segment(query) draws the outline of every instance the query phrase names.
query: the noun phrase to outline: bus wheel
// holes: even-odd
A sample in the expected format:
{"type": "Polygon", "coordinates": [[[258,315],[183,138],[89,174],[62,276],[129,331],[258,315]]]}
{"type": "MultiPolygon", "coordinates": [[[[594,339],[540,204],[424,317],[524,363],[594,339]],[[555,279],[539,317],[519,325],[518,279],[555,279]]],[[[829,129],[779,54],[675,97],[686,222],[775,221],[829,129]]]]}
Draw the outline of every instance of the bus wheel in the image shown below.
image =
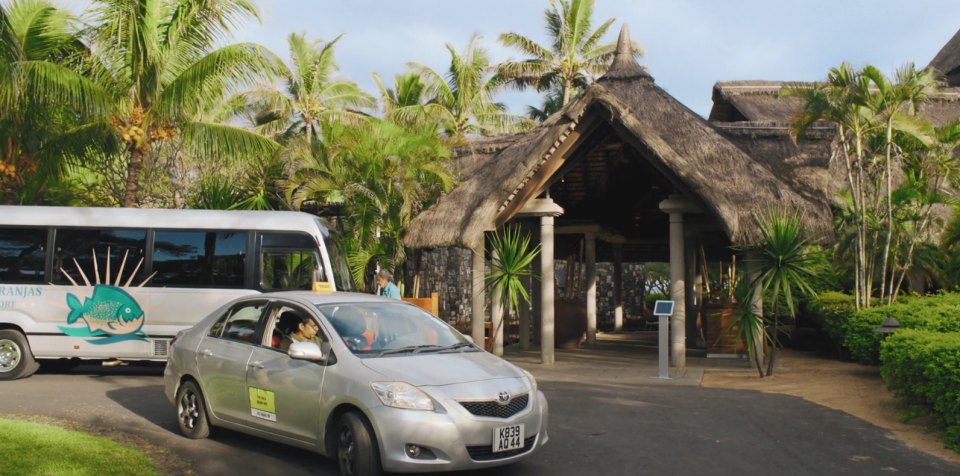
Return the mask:
{"type": "Polygon", "coordinates": [[[36,371],[39,367],[34,358],[24,335],[18,331],[14,330],[5,329],[0,331],[0,380],[13,380],[30,376],[36,371]]]}

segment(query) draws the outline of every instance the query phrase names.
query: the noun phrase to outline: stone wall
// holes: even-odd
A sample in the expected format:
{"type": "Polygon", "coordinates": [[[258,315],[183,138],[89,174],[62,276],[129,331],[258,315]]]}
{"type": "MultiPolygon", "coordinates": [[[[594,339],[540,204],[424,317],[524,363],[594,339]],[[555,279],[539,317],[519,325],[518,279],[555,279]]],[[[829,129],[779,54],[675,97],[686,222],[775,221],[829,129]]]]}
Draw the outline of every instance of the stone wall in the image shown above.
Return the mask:
{"type": "MultiPolygon", "coordinates": [[[[472,290],[471,275],[472,255],[470,250],[459,248],[445,248],[420,251],[420,297],[429,296],[431,292],[438,291],[440,303],[440,317],[455,325],[464,325],[470,321],[472,316],[472,290]]],[[[597,263],[597,284],[598,328],[603,329],[612,329],[614,320],[614,286],[613,263],[597,263]]],[[[641,318],[642,263],[623,263],[624,318],[641,318]]],[[[556,269],[557,298],[564,296],[567,283],[567,262],[558,261],[555,265],[556,269]]],[[[416,266],[412,254],[408,256],[408,270],[405,279],[407,294],[412,294],[413,273],[416,266]]],[[[585,299],[585,267],[582,263],[575,267],[581,284],[577,296],[581,299],[585,299]]],[[[486,313],[489,319],[489,308],[486,313]]]]}

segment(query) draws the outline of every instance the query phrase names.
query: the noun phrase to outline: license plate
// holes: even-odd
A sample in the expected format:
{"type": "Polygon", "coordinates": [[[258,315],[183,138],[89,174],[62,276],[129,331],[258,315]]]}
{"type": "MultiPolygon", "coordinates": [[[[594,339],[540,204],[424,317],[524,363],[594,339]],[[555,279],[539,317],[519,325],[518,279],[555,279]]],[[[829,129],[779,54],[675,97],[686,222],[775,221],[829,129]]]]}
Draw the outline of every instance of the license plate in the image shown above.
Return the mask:
{"type": "Polygon", "coordinates": [[[498,427],[494,429],[493,434],[492,450],[494,453],[523,448],[524,444],[524,424],[513,425],[498,427]]]}

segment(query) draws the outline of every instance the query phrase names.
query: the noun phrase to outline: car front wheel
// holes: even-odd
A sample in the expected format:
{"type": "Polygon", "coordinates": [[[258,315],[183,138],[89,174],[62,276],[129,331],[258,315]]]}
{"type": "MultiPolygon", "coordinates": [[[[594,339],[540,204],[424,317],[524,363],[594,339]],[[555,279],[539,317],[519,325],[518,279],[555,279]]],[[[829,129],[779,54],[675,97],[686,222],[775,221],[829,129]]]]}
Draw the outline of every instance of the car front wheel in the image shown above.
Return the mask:
{"type": "Polygon", "coordinates": [[[374,434],[366,420],[356,412],[349,412],[341,415],[338,426],[338,439],[337,456],[341,474],[345,476],[378,476],[382,474],[379,452],[374,434]]]}
{"type": "Polygon", "coordinates": [[[181,386],[177,393],[176,401],[177,403],[177,417],[179,429],[184,436],[194,439],[201,439],[210,436],[210,427],[207,413],[203,397],[196,383],[192,381],[186,381],[181,386]]]}

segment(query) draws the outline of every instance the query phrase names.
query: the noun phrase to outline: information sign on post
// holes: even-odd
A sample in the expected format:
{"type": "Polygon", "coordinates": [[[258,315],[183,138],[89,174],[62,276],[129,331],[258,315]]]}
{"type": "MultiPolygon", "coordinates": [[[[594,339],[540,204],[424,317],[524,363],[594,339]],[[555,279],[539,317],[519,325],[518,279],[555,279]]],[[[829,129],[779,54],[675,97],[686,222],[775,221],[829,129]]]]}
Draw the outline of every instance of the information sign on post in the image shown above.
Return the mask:
{"type": "Polygon", "coordinates": [[[658,378],[669,379],[669,371],[668,364],[669,360],[668,351],[669,323],[669,319],[672,315],[674,310],[674,300],[657,300],[654,304],[653,314],[659,317],[658,324],[658,378]]]}

